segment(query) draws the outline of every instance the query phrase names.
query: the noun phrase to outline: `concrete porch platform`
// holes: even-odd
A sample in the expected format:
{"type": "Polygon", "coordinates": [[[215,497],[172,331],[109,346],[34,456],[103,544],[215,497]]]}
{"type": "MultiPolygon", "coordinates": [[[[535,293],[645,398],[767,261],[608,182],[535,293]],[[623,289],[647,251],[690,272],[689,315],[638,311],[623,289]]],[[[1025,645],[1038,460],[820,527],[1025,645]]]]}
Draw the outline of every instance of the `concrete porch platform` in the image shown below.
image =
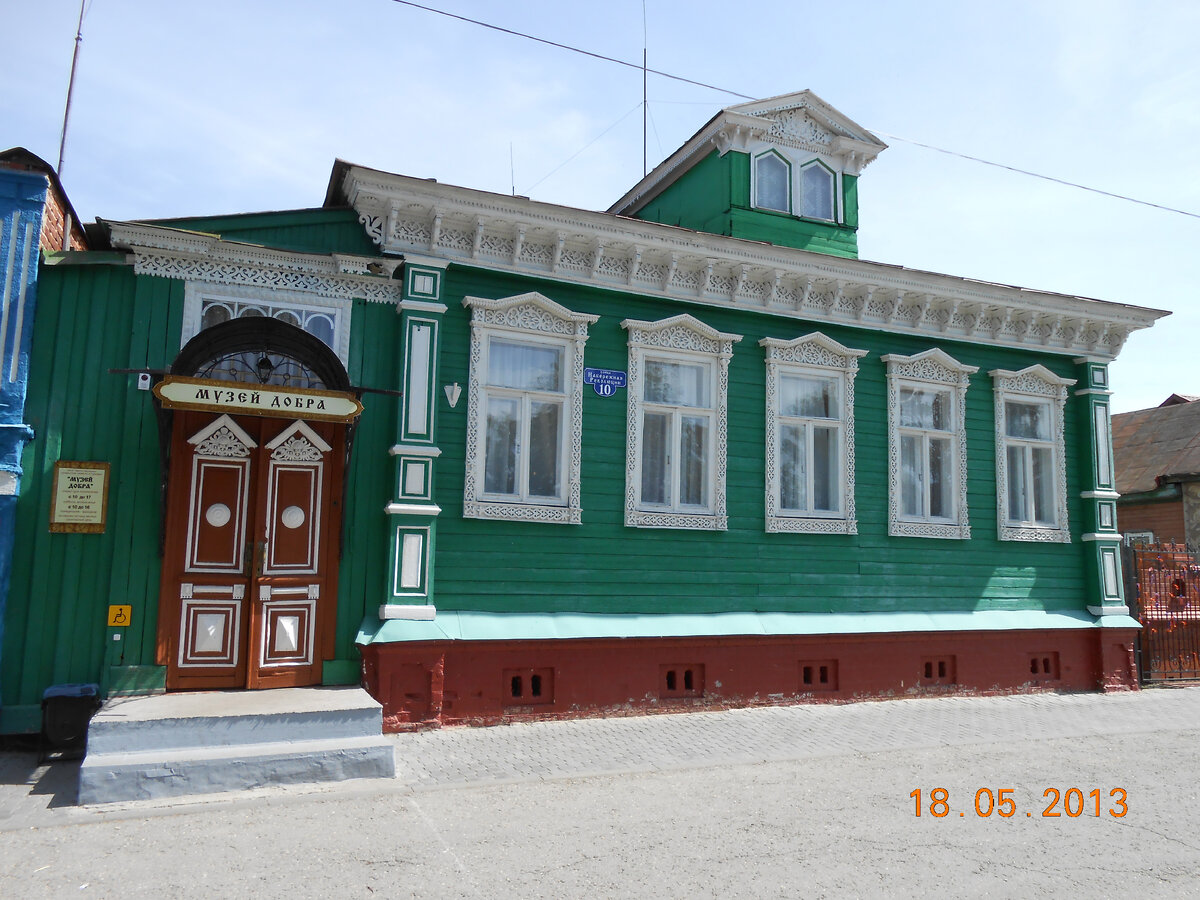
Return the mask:
{"type": "Polygon", "coordinates": [[[91,804],[248,789],[267,785],[395,776],[392,744],[382,736],[382,707],[358,687],[312,687],[261,691],[228,691],[170,694],[109,700],[90,723],[87,754],[79,770],[79,803],[91,804]]]}

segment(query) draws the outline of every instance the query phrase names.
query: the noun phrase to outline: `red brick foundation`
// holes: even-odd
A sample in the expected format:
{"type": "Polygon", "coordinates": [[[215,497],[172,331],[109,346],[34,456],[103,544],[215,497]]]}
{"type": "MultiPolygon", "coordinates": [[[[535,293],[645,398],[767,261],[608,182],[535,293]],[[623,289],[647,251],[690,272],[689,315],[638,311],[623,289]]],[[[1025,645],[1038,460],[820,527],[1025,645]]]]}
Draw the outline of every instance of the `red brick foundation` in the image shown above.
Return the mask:
{"type": "Polygon", "coordinates": [[[449,724],[492,724],[502,722],[809,702],[834,702],[953,693],[1002,693],[1047,690],[1136,690],[1132,629],[1082,629],[1009,632],[914,633],[887,635],[555,640],[479,642],[456,641],[380,644],[363,647],[364,687],[384,705],[384,731],[398,731],[449,724]]]}

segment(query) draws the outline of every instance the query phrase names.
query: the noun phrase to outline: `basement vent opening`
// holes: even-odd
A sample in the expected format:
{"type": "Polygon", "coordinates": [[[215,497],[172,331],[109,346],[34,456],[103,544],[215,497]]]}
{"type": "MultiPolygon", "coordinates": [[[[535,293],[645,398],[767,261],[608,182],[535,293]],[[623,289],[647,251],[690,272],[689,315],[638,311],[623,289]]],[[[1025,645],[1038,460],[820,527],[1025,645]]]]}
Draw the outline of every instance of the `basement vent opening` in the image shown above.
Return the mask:
{"type": "Polygon", "coordinates": [[[835,658],[825,660],[804,660],[800,662],[800,691],[804,693],[823,691],[838,691],[838,663],[835,658]]]}
{"type": "Polygon", "coordinates": [[[1032,681],[1058,681],[1060,676],[1059,652],[1051,651],[1031,654],[1029,658],[1029,673],[1032,681]]]}
{"type": "Polygon", "coordinates": [[[660,698],[664,699],[686,697],[698,697],[703,696],[704,688],[704,666],[700,664],[671,664],[660,666],[660,698]]]}
{"type": "Polygon", "coordinates": [[[921,676],[920,680],[922,684],[933,685],[949,685],[956,684],[956,659],[954,655],[942,657],[925,658],[922,662],[921,676]]]}
{"type": "Polygon", "coordinates": [[[538,668],[506,669],[503,674],[504,694],[504,706],[521,706],[537,704],[548,704],[554,702],[554,671],[552,667],[538,668]]]}

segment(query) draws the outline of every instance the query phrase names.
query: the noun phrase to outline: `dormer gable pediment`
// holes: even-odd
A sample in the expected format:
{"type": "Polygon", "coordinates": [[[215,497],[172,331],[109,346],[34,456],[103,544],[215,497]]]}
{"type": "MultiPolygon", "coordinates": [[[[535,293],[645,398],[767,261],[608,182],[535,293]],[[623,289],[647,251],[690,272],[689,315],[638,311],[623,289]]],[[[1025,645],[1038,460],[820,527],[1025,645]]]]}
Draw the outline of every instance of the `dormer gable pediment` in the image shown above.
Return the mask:
{"type": "Polygon", "coordinates": [[[838,111],[808,90],[731,107],[723,112],[731,122],[736,122],[741,131],[753,131],[756,138],[764,143],[792,147],[837,160],[848,174],[856,175],[887,146],[879,138],[838,111]],[[757,128],[751,128],[748,122],[758,122],[757,128]]]}

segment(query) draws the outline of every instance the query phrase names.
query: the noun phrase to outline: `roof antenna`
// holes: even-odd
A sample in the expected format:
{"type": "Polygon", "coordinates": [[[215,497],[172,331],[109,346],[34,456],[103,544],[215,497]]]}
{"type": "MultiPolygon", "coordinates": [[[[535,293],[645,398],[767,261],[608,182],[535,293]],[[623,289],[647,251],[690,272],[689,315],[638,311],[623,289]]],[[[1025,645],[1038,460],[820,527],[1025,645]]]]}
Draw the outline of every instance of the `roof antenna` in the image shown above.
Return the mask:
{"type": "Polygon", "coordinates": [[[646,0],[642,0],[643,12],[643,111],[643,177],[648,173],[647,154],[647,118],[648,114],[647,99],[647,33],[646,0]]]}
{"type": "Polygon", "coordinates": [[[57,172],[60,179],[62,174],[64,161],[65,147],[71,103],[79,53],[82,40],[82,23],[84,16],[86,0],[81,0],[79,17],[70,73],[68,89],[60,141],[60,150],[58,159],[57,172]]]}
{"type": "MultiPolygon", "coordinates": [[[[58,180],[61,185],[69,117],[78,59],[82,37],[82,22],[84,17],[86,0],[81,0],[79,17],[74,47],[62,128],[60,140],[60,148],[57,167],[58,180]]],[[[61,250],[70,250],[72,229],[71,212],[66,212],[64,216],[64,224],[61,250]]]]}
{"type": "Polygon", "coordinates": [[[511,191],[513,196],[516,197],[515,184],[515,169],[513,149],[513,144],[510,140],[510,175],[511,191]]]}

